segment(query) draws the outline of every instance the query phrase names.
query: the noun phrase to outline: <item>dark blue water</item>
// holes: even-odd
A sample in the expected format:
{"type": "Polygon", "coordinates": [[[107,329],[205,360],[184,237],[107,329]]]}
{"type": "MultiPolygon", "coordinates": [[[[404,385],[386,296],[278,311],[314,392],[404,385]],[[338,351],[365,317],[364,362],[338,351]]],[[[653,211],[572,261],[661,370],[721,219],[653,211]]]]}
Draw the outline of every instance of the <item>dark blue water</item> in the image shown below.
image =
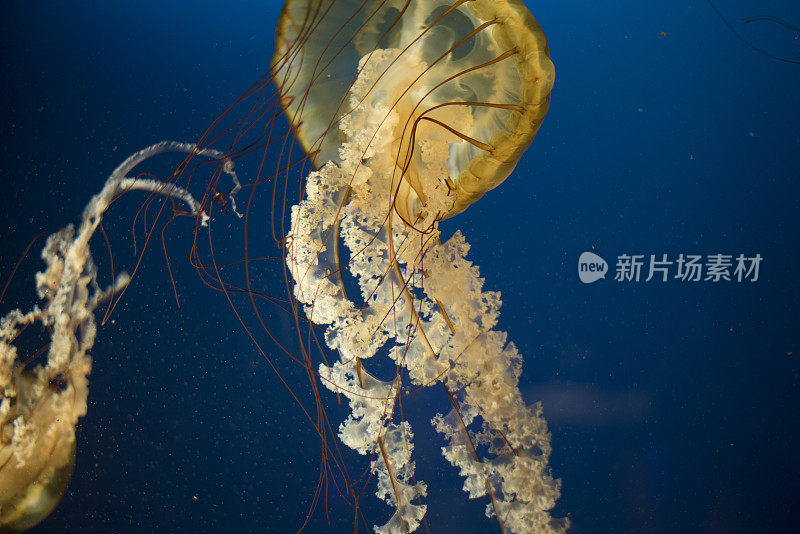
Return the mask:
{"type": "MultiPolygon", "coordinates": [[[[527,401],[542,400],[552,433],[554,473],[564,481],[557,512],[573,519],[573,532],[795,532],[799,521],[800,473],[798,415],[800,400],[800,291],[797,278],[800,207],[800,65],[777,61],[746,46],[705,2],[528,3],[546,33],[557,72],[550,111],[532,147],[507,182],[443,228],[464,231],[488,287],[503,293],[502,326],[526,357],[522,385],[527,401]],[[643,281],[619,283],[612,278],[618,256],[625,254],[677,258],[681,254],[762,256],[758,281],[643,281]],[[607,260],[611,274],[589,286],[578,281],[578,256],[590,250],[607,260]]],[[[167,232],[166,243],[179,297],[176,305],[159,236],[112,321],[100,330],[93,355],[89,413],[79,424],[77,466],[70,490],[38,532],[144,532],[294,531],[303,524],[319,479],[321,450],[310,424],[243,331],[223,297],[204,286],[188,263],[193,224],[179,219],[167,232]]],[[[0,19],[0,184],[0,271],[3,281],[32,236],[78,222],[83,206],[125,155],[161,139],[192,141],[267,68],[280,2],[48,3],[6,6],[0,19]]],[[[453,469],[440,457],[441,440],[425,421],[448,402],[436,389],[411,398],[405,407],[414,423],[418,476],[429,483],[429,531],[492,532],[497,522],[483,518],[484,502],[469,502],[453,469]]],[[[774,21],[742,22],[743,16],[766,15],[800,26],[800,9],[791,2],[718,1],[721,13],[750,44],[773,55],[800,61],[800,34],[774,21]]],[[[310,520],[309,532],[352,532],[353,513],[330,483],[310,520]]],[[[127,199],[105,221],[119,265],[131,265],[131,221],[139,202],[127,199]]],[[[36,252],[22,265],[2,308],[32,303],[36,252]]],[[[307,404],[308,380],[273,344],[261,345],[307,404]]],[[[370,485],[361,499],[370,526],[389,518],[370,485]]],[[[283,281],[279,262],[259,271],[258,285],[280,295],[283,281]]],[[[266,319],[291,344],[291,323],[277,312],[266,319]]],[[[327,391],[322,393],[335,426],[346,412],[327,391]]],[[[98,240],[93,252],[108,277],[106,248],[98,240]]],[[[366,458],[345,455],[354,473],[366,467],[366,458]]]]}

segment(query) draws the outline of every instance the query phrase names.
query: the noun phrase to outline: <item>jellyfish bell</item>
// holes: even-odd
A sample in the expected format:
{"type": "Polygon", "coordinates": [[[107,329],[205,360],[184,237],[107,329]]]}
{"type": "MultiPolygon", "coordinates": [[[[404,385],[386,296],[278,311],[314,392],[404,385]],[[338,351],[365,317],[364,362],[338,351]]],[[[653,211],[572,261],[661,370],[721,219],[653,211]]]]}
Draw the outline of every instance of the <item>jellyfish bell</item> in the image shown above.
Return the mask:
{"type": "MultiPolygon", "coordinates": [[[[0,322],[0,527],[9,531],[21,531],[36,525],[54,509],[66,490],[75,462],[75,424],[87,411],[88,379],[92,363],[87,351],[94,342],[96,327],[93,311],[101,292],[96,282],[96,270],[90,257],[81,253],[80,238],[71,226],[50,236],[42,252],[47,268],[36,276],[37,291],[42,303],[26,313],[15,310],[4,316],[0,322]],[[37,323],[51,331],[47,363],[27,369],[25,362],[29,359],[19,346],[18,338],[22,331],[37,323]]],[[[124,274],[121,283],[126,281],[124,274]]]]}
{"type": "Polygon", "coordinates": [[[295,127],[299,141],[318,165],[340,159],[341,133],[337,125],[354,109],[347,96],[360,73],[372,68],[389,54],[393,56],[358,106],[385,105],[397,114],[390,147],[397,169],[395,207],[406,221],[414,221],[430,198],[432,189],[442,182],[451,190],[452,206],[440,209],[439,219],[457,214],[507,178],[535,135],[547,111],[555,73],[542,28],[520,0],[497,1],[493,0],[404,2],[400,0],[288,0],[278,23],[273,70],[289,120],[295,127]],[[440,138],[442,153],[426,157],[440,161],[433,177],[425,175],[420,144],[440,138]]]}
{"type": "Polygon", "coordinates": [[[3,531],[21,531],[29,529],[43,520],[56,506],[66,491],[74,468],[75,458],[75,424],[79,416],[85,415],[86,405],[86,389],[79,386],[80,393],[71,385],[63,390],[59,388],[49,388],[35,399],[30,398],[36,378],[26,371],[13,378],[19,386],[6,383],[2,386],[7,389],[19,389],[20,394],[12,408],[4,414],[0,450],[0,522],[3,531]],[[30,436],[30,458],[23,462],[15,457],[14,432],[21,432],[14,427],[13,421],[20,418],[29,422],[30,428],[48,429],[30,436]],[[65,413],[73,417],[64,418],[65,413]]]}

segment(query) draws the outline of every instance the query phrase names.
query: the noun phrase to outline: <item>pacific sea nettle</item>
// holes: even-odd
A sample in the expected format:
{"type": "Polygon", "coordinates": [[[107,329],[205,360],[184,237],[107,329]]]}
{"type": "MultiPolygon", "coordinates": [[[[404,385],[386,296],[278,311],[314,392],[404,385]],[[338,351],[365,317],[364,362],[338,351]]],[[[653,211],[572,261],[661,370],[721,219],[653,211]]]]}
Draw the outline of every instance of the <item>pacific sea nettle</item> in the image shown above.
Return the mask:
{"type": "Polygon", "coordinates": [[[134,190],[165,196],[185,205],[203,226],[209,217],[191,194],[180,186],[151,179],[131,176],[137,165],[154,156],[170,152],[184,153],[192,157],[205,156],[219,161],[224,172],[238,185],[232,162],[226,155],[216,150],[185,143],[161,142],[146,148],[127,157],[109,177],[100,192],[91,198],[84,210],[79,228],[68,226],[49,236],[40,256],[46,263],[45,270],[36,274],[36,288],[40,303],[27,312],[17,309],[11,311],[0,319],[0,532],[22,531],[37,525],[56,507],[68,486],[75,460],[75,430],[78,419],[86,414],[91,359],[89,352],[94,344],[97,328],[94,312],[98,306],[123,290],[131,280],[127,272],[120,273],[109,287],[102,290],[98,283],[98,272],[90,253],[90,241],[110,205],[122,194],[134,190]],[[50,335],[46,363],[30,368],[27,363],[37,358],[16,347],[21,332],[37,324],[50,335]]]}
{"type": "Polygon", "coordinates": [[[415,478],[411,424],[398,418],[394,407],[407,379],[414,386],[443,385],[453,406],[450,414],[434,416],[431,424],[445,437],[444,457],[461,471],[469,498],[488,497],[486,512],[508,532],[555,532],[565,530],[569,522],[549,516],[559,494],[560,482],[552,478],[548,465],[550,438],[540,405],[525,405],[518,388],[522,358],[505,333],[495,330],[501,303],[499,293],[483,291],[477,268],[464,258],[469,247],[459,232],[442,244],[437,223],[460,212],[507,177],[534,136],[547,111],[554,75],[544,34],[527,8],[518,0],[426,1],[288,1],[279,21],[273,73],[286,113],[301,143],[318,168],[307,179],[304,199],[292,209],[286,260],[294,281],[294,294],[313,323],[326,326],[325,342],[340,355],[335,363],[318,367],[323,385],[348,397],[352,413],[339,427],[340,440],[359,453],[373,455],[379,495],[396,511],[376,532],[414,532],[426,512],[426,484],[415,478]],[[381,381],[367,371],[371,357],[390,357],[398,368],[393,380],[381,381]]]}

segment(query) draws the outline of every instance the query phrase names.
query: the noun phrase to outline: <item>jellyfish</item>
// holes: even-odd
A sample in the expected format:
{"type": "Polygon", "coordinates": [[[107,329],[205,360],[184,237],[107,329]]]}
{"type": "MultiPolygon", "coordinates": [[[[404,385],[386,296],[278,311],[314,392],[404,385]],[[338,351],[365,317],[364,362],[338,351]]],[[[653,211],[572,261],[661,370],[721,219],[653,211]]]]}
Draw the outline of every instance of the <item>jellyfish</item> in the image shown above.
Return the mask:
{"type": "Polygon", "coordinates": [[[410,424],[395,417],[395,402],[406,388],[442,385],[453,406],[449,414],[436,414],[431,422],[446,440],[442,455],[465,477],[464,490],[470,498],[489,497],[486,512],[507,532],[558,532],[568,524],[549,515],[560,490],[549,469],[550,439],[540,405],[526,405],[517,387],[522,358],[504,333],[495,329],[501,303],[499,294],[485,290],[477,268],[466,259],[468,244],[459,231],[442,243],[438,223],[457,214],[507,178],[544,118],[553,81],[553,66],[542,29],[521,2],[474,1],[464,2],[352,2],[355,14],[335,2],[288,1],[279,22],[273,70],[286,112],[318,170],[307,177],[305,198],[292,209],[286,261],[294,282],[294,295],[313,324],[326,325],[325,342],[340,355],[338,361],[318,368],[324,386],[349,398],[352,413],[339,427],[340,440],[359,453],[373,455],[372,472],[377,476],[378,494],[395,511],[386,524],[374,527],[377,533],[414,532],[426,512],[426,484],[414,477],[413,434],[410,424]],[[369,372],[370,358],[391,358],[397,370],[392,380],[380,380],[369,372]]]}
{"type": "MultiPolygon", "coordinates": [[[[301,195],[276,227],[295,325],[323,333],[321,343],[337,356],[314,358],[307,345],[297,359],[308,371],[314,395],[319,384],[349,402],[350,414],[333,431],[343,444],[368,458],[369,479],[389,509],[373,530],[379,533],[407,533],[419,529],[431,504],[425,501],[428,483],[415,476],[414,430],[399,412],[404,397],[421,388],[439,388],[451,407],[448,413],[430,413],[432,427],[442,436],[442,457],[460,472],[467,497],[485,500],[486,513],[504,532],[564,532],[569,520],[551,516],[562,484],[549,470],[550,437],[540,404],[527,404],[518,389],[523,357],[498,327],[500,293],[485,290],[478,268],[467,259],[469,245],[460,231],[443,240],[440,223],[459,214],[507,178],[533,139],[547,111],[554,72],[543,30],[520,0],[401,1],[397,0],[288,0],[279,19],[270,71],[194,143],[161,142],[131,156],[112,173],[101,192],[89,202],[77,233],[71,226],[49,237],[43,253],[47,268],[36,279],[41,305],[26,313],[14,310],[0,322],[0,424],[0,522],[17,530],[35,524],[56,505],[72,471],[76,421],[85,413],[91,348],[96,334],[95,308],[107,299],[119,300],[132,279],[123,273],[101,290],[88,244],[108,207],[123,193],[136,189],[167,199],[171,214],[193,217],[196,236],[229,210],[238,216],[235,193],[248,188],[251,194],[242,214],[246,227],[256,189],[302,169],[301,195]],[[29,370],[13,345],[22,328],[36,321],[53,330],[46,363],[29,370]],[[180,166],[164,180],[142,179],[130,173],[142,161],[168,151],[187,154],[180,166]],[[240,184],[233,163],[257,152],[265,162],[279,146],[273,172],[264,171],[240,184]],[[190,163],[209,157],[218,169],[200,197],[188,192],[199,185],[190,163]],[[379,360],[389,361],[395,372],[388,378],[375,371],[379,360]],[[290,128],[286,134],[274,128],[278,115],[286,118],[290,128]],[[304,153],[295,156],[291,140],[297,140],[304,153]],[[236,110],[245,111],[239,120],[231,119],[236,110]]],[[[225,294],[239,318],[242,313],[229,294],[248,294],[259,323],[267,329],[256,305],[248,250],[243,251],[245,283],[232,283],[213,256],[207,261],[193,248],[192,261],[206,283],[225,294]]],[[[311,422],[325,443],[325,427],[311,422]]],[[[347,486],[356,508],[358,495],[347,486]]]]}
{"type": "Polygon", "coordinates": [[[47,268],[36,275],[36,290],[42,305],[36,305],[29,311],[13,310],[0,319],[0,506],[0,527],[5,530],[21,531],[35,526],[55,508],[68,486],[75,460],[75,427],[79,418],[86,414],[91,358],[89,354],[95,342],[97,326],[94,314],[97,306],[125,288],[131,278],[126,272],[119,273],[109,287],[101,289],[98,283],[98,273],[88,245],[110,205],[122,194],[136,190],[179,200],[203,224],[208,217],[190,192],[174,184],[129,176],[136,166],[158,154],[173,152],[224,159],[226,172],[238,183],[232,164],[218,151],[186,143],[160,142],[131,155],[110,175],[101,191],[92,198],[84,210],[79,228],[68,226],[49,236],[41,254],[47,268]],[[46,363],[29,370],[25,365],[26,357],[19,354],[15,342],[24,329],[36,323],[52,332],[46,363]]]}

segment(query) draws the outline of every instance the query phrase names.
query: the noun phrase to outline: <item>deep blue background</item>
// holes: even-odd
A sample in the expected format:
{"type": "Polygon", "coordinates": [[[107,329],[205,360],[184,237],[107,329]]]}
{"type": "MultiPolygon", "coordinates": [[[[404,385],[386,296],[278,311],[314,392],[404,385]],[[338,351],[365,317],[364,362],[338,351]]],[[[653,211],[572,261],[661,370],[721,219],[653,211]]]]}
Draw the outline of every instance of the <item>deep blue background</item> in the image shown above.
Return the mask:
{"type": "MultiPolygon", "coordinates": [[[[800,211],[800,67],[757,54],[728,29],[707,2],[572,2],[527,2],[547,34],[557,75],[549,114],[533,145],[508,182],[442,228],[447,234],[460,227],[473,247],[471,256],[488,282],[504,296],[502,324],[526,357],[522,387],[528,401],[542,400],[553,436],[552,471],[564,481],[558,512],[572,517],[575,532],[794,532],[799,521],[800,476],[798,411],[800,400],[798,250],[800,211]],[[617,283],[609,278],[586,287],[577,279],[577,257],[590,249],[612,262],[620,254],[760,254],[764,259],[757,283],[617,283]]],[[[186,262],[192,226],[183,219],[172,226],[166,239],[181,301],[177,308],[159,244],[153,247],[112,323],[101,329],[93,355],[89,412],[79,425],[77,469],[67,495],[40,532],[221,531],[293,532],[303,523],[318,478],[320,450],[309,424],[240,328],[223,299],[204,288],[186,262]]],[[[83,205],[125,155],[161,139],[195,140],[205,127],[267,68],[279,2],[141,2],[49,2],[5,7],[0,22],[0,271],[3,281],[32,236],[78,221],[83,205]]],[[[481,517],[485,502],[467,502],[458,478],[438,453],[442,442],[425,421],[448,406],[440,392],[431,390],[406,401],[416,434],[418,476],[429,483],[429,531],[492,532],[497,523],[481,517]]],[[[740,18],[764,13],[800,26],[800,9],[791,2],[718,1],[721,12],[756,47],[800,61],[800,35],[772,22],[743,23],[740,18]]],[[[130,257],[130,219],[139,202],[127,199],[106,220],[120,264],[130,257]]],[[[32,275],[40,266],[36,252],[22,265],[2,308],[32,303],[32,275]]],[[[330,492],[330,527],[320,505],[308,531],[352,531],[352,512],[330,492]]],[[[384,522],[390,510],[376,501],[372,485],[361,499],[370,524],[384,522]]],[[[271,263],[256,282],[275,295],[282,291],[280,265],[271,263]]],[[[282,370],[299,393],[309,389],[303,374],[286,363],[282,370]]],[[[102,269],[107,254],[99,240],[93,251],[102,269]]],[[[363,469],[366,459],[348,455],[353,473],[363,469]]],[[[277,330],[292,331],[286,317],[276,313],[277,330]]],[[[327,397],[334,422],[345,410],[327,397]]],[[[276,362],[286,358],[265,343],[276,362]]]]}

